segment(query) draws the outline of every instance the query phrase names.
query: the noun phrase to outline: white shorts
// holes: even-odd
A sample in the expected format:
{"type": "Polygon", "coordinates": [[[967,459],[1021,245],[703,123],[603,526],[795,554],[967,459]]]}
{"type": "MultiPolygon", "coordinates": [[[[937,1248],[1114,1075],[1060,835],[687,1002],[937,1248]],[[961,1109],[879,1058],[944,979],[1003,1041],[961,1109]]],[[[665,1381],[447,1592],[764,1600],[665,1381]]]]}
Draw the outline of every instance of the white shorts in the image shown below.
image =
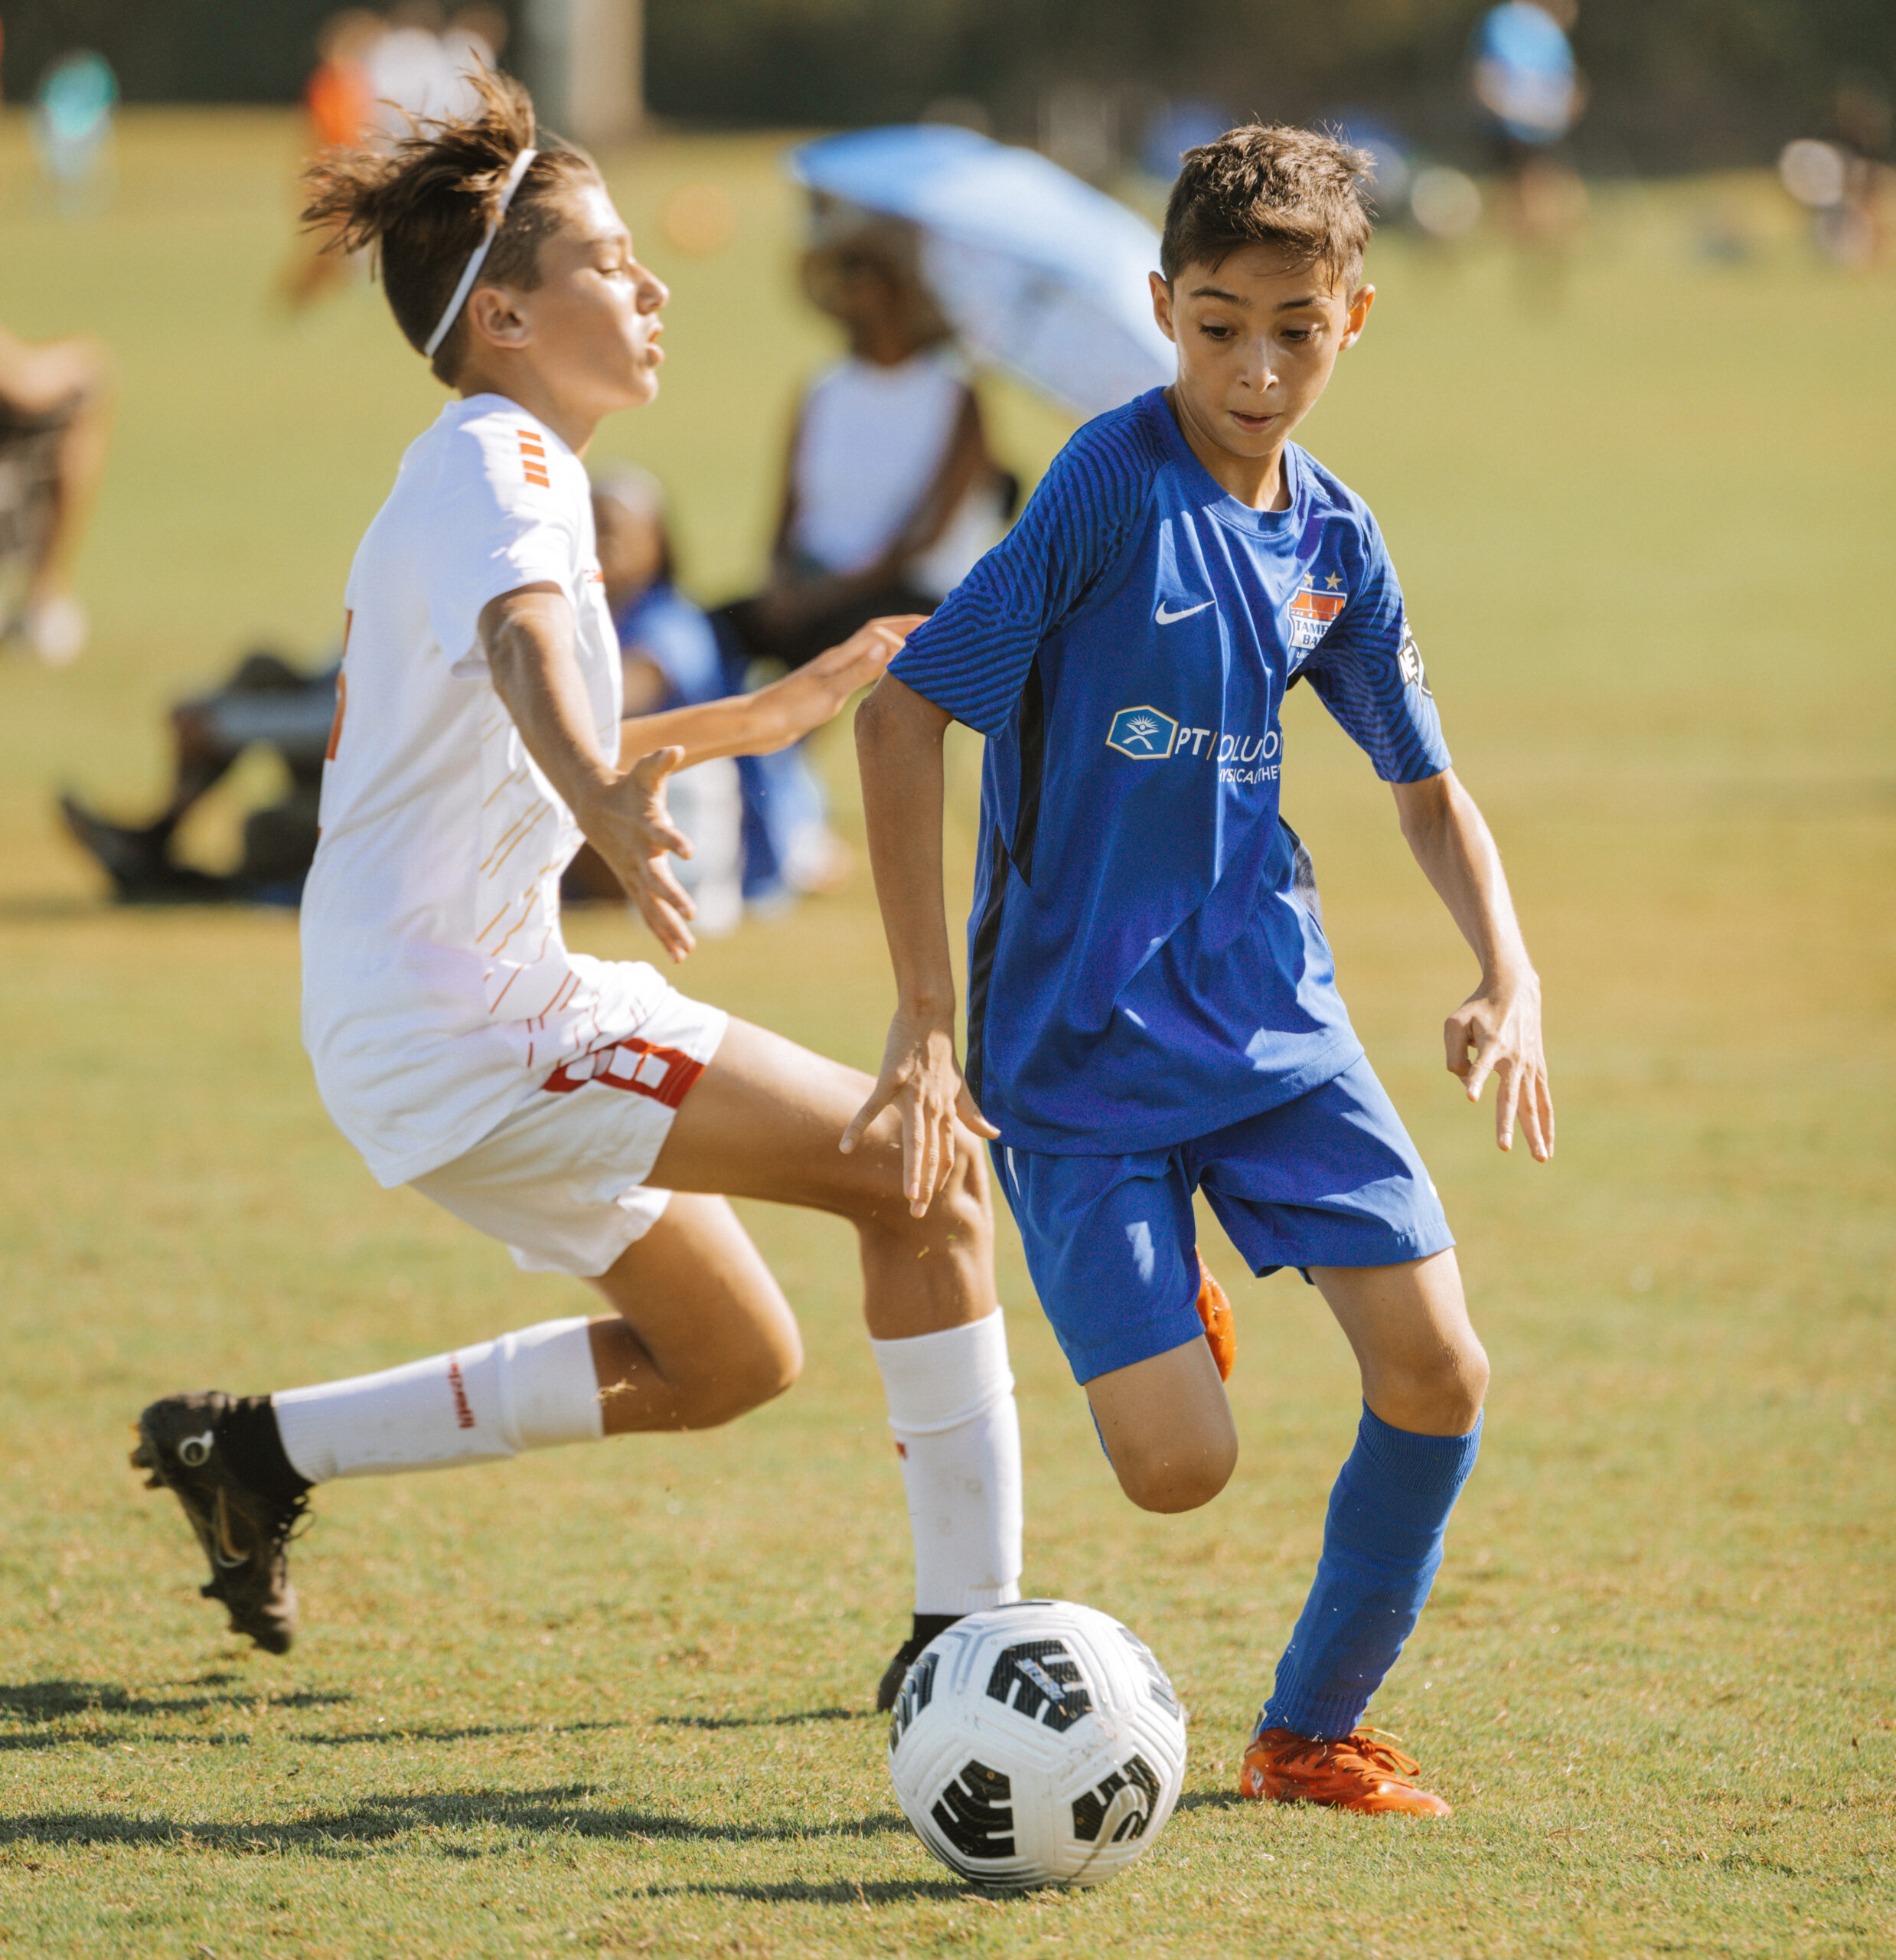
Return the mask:
{"type": "Polygon", "coordinates": [[[603,1273],[662,1216],[671,1193],[645,1184],[681,1101],[717,1050],[729,1019],[724,1011],[693,1001],[669,987],[635,1034],[603,1047],[559,1068],[532,1097],[462,1156],[413,1181],[413,1188],[507,1246],[521,1270],[558,1272],[585,1279],[603,1273]]]}

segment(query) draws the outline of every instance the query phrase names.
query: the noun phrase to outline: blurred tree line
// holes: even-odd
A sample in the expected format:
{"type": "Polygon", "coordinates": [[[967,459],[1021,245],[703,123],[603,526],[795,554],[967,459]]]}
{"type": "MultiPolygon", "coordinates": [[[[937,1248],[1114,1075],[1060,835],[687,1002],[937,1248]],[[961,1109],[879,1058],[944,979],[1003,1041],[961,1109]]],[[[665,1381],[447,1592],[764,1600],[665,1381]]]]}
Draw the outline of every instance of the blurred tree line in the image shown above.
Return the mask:
{"type": "MultiPolygon", "coordinates": [[[[1092,116],[1097,142],[1127,152],[1167,100],[1199,100],[1233,119],[1372,112],[1444,155],[1476,152],[1464,79],[1467,39],[1486,0],[645,0],[648,103],[656,116],[710,125],[848,125],[910,118],[932,109],[986,120],[999,136],[1046,141],[1050,116],[1092,116]]],[[[1593,94],[1575,145],[1583,163],[1608,171],[1764,160],[1787,136],[1821,128],[1838,83],[1849,77],[1888,93],[1896,83],[1896,0],[1582,0],[1575,43],[1593,94]]],[[[9,102],[25,99],[49,61],[76,45],[96,48],[112,60],[130,100],[276,101],[295,98],[310,63],[314,32],[334,0],[0,0],[0,87],[9,102]]]]}

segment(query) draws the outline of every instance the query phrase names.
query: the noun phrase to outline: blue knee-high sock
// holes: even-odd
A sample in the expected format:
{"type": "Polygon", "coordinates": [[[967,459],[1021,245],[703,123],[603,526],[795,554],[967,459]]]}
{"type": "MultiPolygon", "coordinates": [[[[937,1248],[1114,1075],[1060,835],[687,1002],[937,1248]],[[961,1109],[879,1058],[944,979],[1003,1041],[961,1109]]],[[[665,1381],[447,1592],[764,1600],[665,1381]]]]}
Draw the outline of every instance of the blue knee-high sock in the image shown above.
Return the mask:
{"type": "Polygon", "coordinates": [[[1478,1455],[1481,1422],[1465,1437],[1439,1437],[1398,1431],[1365,1407],[1355,1446],[1332,1491],[1320,1560],[1310,1593],[1277,1669],[1273,1692],[1258,1723],[1324,1739],[1345,1736],[1356,1726],[1418,1618],[1442,1558],[1447,1519],[1478,1455]]]}

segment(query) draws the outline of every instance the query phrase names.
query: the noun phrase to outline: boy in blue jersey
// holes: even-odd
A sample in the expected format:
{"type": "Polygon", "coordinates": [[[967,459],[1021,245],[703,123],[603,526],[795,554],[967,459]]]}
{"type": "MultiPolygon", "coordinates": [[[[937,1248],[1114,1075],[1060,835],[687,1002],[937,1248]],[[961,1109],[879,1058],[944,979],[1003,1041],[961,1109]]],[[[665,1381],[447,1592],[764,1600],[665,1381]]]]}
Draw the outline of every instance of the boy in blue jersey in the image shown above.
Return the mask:
{"type": "Polygon", "coordinates": [[[870,846],[899,993],[880,1079],[842,1148],[890,1103],[903,1112],[906,1197],[925,1210],[971,1131],[990,1143],[1040,1295],[1127,1495],[1154,1511],[1193,1508],[1223,1488],[1236,1460],[1217,1290],[1196,1256],[1191,1196],[1199,1189],[1255,1272],[1296,1266],[1319,1287],[1359,1357],[1365,1402],[1356,1445],[1333,1491],[1318,1574],[1243,1759],[1243,1795],[1434,1816],[1449,1809],[1362,1716],[1417,1619],[1441,1559],[1447,1515],[1476,1457],[1488,1365],[1467,1317],[1447,1221],[1423,1165],[1367,1062],[1337,993],[1307,855],[1278,811],[1284,692],[1306,678],[1392,787],[1404,836],[1480,962],[1479,985],[1445,1024],[1448,1066],[1473,1101],[1493,1076],[1501,1148],[1520,1126],[1538,1161],[1554,1147],[1539,994],[1490,833],[1454,773],[1386,548],[1365,504],[1288,439],[1367,320],[1362,156],[1313,132],[1247,127],[1188,154],[1170,203],[1153,304],[1179,355],[1177,381],[1085,426],[1061,452],[1016,528],[910,639],[857,717],[870,846]],[[985,734],[982,835],[970,939],[968,1069],[958,1069],[941,860],[941,734],[953,719],[985,734]]]}

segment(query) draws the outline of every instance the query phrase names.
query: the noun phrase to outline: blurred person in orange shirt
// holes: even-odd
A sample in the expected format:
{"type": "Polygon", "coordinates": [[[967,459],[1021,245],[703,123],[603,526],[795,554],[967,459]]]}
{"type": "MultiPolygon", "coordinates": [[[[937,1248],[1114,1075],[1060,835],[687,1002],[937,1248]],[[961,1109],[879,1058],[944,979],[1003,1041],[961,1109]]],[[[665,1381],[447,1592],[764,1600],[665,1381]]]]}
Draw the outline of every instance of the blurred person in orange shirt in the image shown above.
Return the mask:
{"type": "MultiPolygon", "coordinates": [[[[318,60],[305,87],[304,102],[310,130],[310,153],[355,149],[367,139],[375,123],[375,99],[370,63],[377,46],[388,34],[387,23],[367,8],[352,8],[338,12],[325,21],[317,37],[318,60]]],[[[280,281],[282,296],[293,311],[300,311],[350,277],[355,263],[351,256],[325,250],[326,240],[312,234],[299,234],[280,281]]]]}

